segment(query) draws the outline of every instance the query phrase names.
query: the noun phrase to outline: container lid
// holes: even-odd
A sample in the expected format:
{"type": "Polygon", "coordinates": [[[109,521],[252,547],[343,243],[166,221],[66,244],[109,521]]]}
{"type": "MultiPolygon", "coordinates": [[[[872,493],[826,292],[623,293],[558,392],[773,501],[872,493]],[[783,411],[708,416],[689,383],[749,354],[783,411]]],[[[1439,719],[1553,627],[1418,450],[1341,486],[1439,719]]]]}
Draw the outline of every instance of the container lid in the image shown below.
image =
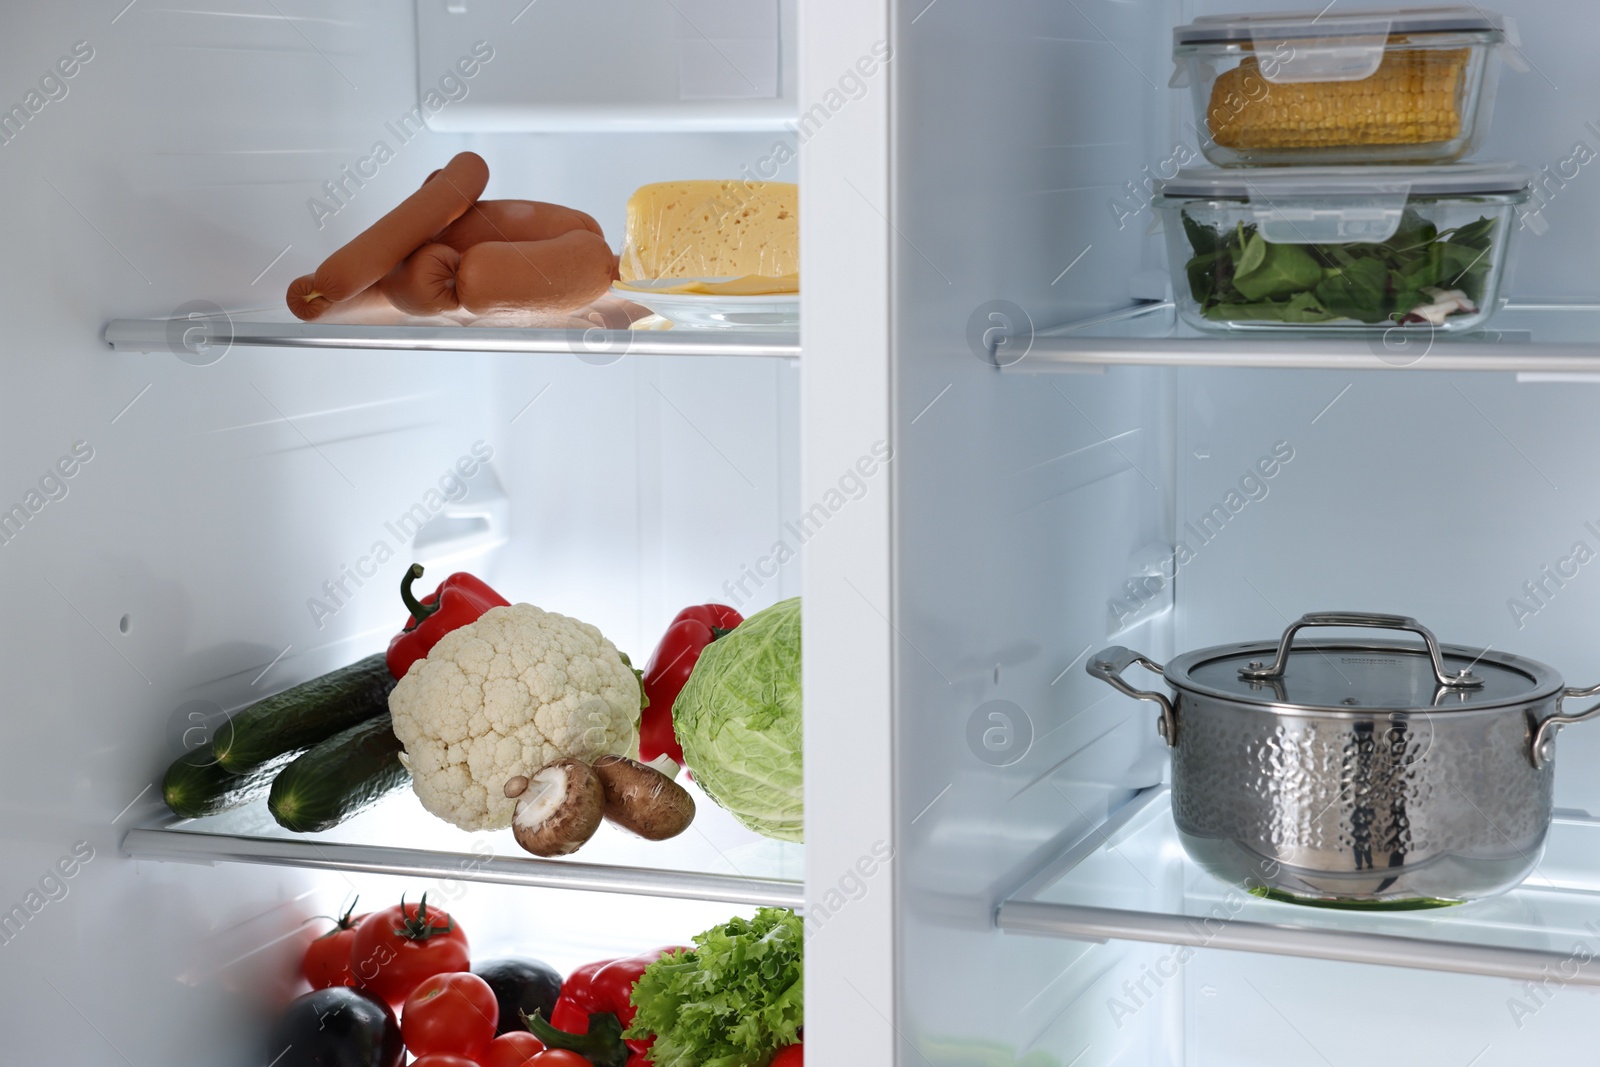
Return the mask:
{"type": "Polygon", "coordinates": [[[1535,176],[1532,170],[1510,162],[1471,162],[1423,166],[1350,165],[1346,166],[1230,168],[1202,167],[1181,169],[1174,178],[1155,181],[1155,194],[1177,199],[1275,199],[1286,196],[1359,196],[1395,192],[1413,196],[1458,196],[1527,193],[1535,176]]]}
{"type": "Polygon", "coordinates": [[[1502,16],[1472,5],[1348,11],[1337,13],[1310,11],[1206,16],[1173,30],[1175,46],[1215,43],[1236,43],[1266,40],[1320,38],[1353,38],[1373,35],[1484,32],[1503,36],[1505,25],[1502,16]]]}
{"type": "Polygon", "coordinates": [[[1173,687],[1241,703],[1320,712],[1355,713],[1389,711],[1461,712],[1519,705],[1554,695],[1564,685],[1558,672],[1542,663],[1504,652],[1438,644],[1426,627],[1404,617],[1333,613],[1303,617],[1280,638],[1212,647],[1185,654],[1168,663],[1164,677],[1173,687]],[[1297,631],[1307,626],[1367,626],[1414,631],[1423,641],[1364,637],[1294,641],[1297,631]]]}

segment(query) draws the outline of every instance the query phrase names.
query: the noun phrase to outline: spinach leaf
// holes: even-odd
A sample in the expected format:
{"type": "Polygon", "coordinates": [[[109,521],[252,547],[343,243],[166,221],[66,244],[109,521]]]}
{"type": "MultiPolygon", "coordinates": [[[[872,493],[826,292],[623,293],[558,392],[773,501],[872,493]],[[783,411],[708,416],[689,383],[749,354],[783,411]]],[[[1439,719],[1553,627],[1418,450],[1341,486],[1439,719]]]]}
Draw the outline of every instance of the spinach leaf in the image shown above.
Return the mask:
{"type": "Polygon", "coordinates": [[[1185,212],[1182,216],[1182,222],[1191,247],[1197,256],[1207,256],[1216,252],[1222,235],[1212,228],[1198,223],[1185,212]]]}
{"type": "Polygon", "coordinates": [[[1232,283],[1238,291],[1252,301],[1286,296],[1313,288],[1323,277],[1323,269],[1306,249],[1299,245],[1269,243],[1257,232],[1248,239],[1232,283]]]}
{"type": "Polygon", "coordinates": [[[1365,257],[1352,260],[1348,265],[1330,269],[1314,292],[1321,305],[1336,316],[1352,318],[1371,323],[1383,321],[1388,313],[1386,298],[1389,282],[1389,270],[1380,259],[1365,257]]]}

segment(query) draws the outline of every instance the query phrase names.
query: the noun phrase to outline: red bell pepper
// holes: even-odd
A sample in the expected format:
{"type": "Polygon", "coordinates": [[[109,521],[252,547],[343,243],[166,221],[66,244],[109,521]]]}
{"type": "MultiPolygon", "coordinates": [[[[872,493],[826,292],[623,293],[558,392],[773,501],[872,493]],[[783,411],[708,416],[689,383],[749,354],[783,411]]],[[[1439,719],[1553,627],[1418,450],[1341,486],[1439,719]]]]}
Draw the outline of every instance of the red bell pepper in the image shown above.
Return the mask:
{"type": "Polygon", "coordinates": [[[413,593],[411,584],[425,572],[421,564],[413,564],[402,579],[401,598],[411,613],[402,631],[391,640],[385,660],[392,676],[401,679],[415,662],[426,657],[437,642],[448,633],[475,621],[491,608],[510,605],[507,601],[481,580],[465,572],[451,574],[441,582],[436,592],[418,601],[413,593]]]}
{"type": "Polygon", "coordinates": [[[547,1023],[536,1014],[527,1020],[530,1030],[550,1048],[566,1048],[586,1056],[598,1067],[650,1067],[646,1053],[655,1039],[623,1041],[621,1032],[632,1023],[636,1010],[631,1002],[633,988],[648,965],[678,947],[667,947],[633,957],[600,961],[579,967],[562,982],[561,992],[547,1023]]]}
{"type": "Polygon", "coordinates": [[[644,669],[642,687],[648,703],[642,714],[640,733],[640,758],[647,763],[664,754],[683,766],[683,752],[673,730],[672,707],[705,647],[730,632],[745,620],[734,608],[718,604],[704,604],[683,609],[672,621],[644,669]]]}

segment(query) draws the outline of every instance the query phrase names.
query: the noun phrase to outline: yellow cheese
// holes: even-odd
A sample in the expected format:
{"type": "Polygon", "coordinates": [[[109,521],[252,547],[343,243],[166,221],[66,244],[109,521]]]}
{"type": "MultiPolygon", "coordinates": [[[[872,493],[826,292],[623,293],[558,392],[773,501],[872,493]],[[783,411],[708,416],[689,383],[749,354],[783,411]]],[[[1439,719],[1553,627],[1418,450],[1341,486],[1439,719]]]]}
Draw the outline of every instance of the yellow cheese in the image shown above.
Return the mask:
{"type": "Polygon", "coordinates": [[[652,282],[661,279],[681,279],[699,284],[695,289],[659,289],[655,291],[710,292],[732,295],[753,295],[798,291],[798,187],[793,184],[735,180],[663,182],[640,187],[628,202],[625,241],[619,265],[622,283],[652,282]]]}

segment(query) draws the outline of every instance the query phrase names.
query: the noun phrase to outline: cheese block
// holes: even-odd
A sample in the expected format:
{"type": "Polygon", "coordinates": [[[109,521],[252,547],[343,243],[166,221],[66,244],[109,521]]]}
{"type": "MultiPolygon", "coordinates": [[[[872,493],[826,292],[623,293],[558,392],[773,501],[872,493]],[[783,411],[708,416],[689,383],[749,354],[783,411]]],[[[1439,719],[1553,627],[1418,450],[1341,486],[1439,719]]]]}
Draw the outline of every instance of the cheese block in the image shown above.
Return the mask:
{"type": "Polygon", "coordinates": [[[660,281],[677,278],[695,287],[678,291],[747,295],[798,292],[798,188],[795,184],[734,180],[661,182],[640,187],[628,202],[625,241],[619,264],[622,287],[633,288],[629,283],[656,283],[647,287],[661,292],[660,281]]]}

